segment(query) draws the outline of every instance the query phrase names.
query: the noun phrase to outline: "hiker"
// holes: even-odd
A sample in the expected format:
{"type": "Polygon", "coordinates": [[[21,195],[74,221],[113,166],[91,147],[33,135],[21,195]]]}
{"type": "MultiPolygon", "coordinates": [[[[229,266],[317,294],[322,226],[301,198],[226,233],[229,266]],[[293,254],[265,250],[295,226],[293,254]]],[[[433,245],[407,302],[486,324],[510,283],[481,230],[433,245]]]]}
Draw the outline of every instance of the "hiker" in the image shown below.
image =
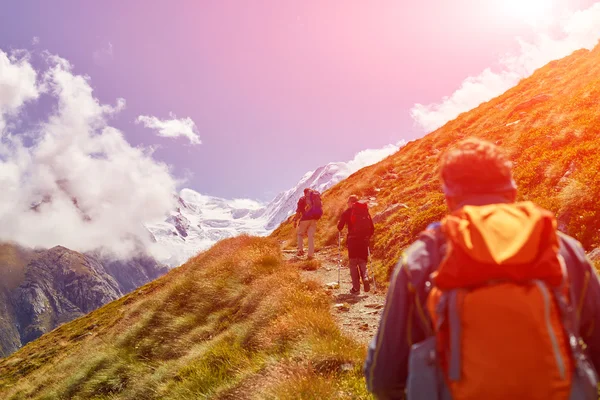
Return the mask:
{"type": "Polygon", "coordinates": [[[450,214],[427,227],[405,252],[394,269],[377,333],[370,343],[364,369],[368,390],[379,399],[459,399],[596,399],[597,372],[600,367],[600,285],[598,276],[578,241],[556,230],[556,220],[552,213],[528,201],[516,202],[517,192],[509,161],[501,150],[490,142],[467,138],[441,157],[440,178],[450,214]]]}
{"type": "Polygon", "coordinates": [[[317,226],[317,220],[320,219],[323,213],[321,200],[319,192],[306,187],[304,190],[304,195],[298,200],[296,214],[293,220],[294,226],[297,226],[297,255],[300,256],[304,255],[303,244],[303,240],[304,236],[308,236],[308,252],[307,256],[310,260],[314,255],[314,236],[317,226]]]}
{"type": "Polygon", "coordinates": [[[348,199],[348,208],[342,213],[337,227],[340,234],[346,224],[348,227],[348,231],[346,243],[348,250],[349,265],[352,282],[351,294],[360,294],[360,281],[362,280],[365,293],[370,291],[370,283],[367,274],[366,268],[369,255],[369,241],[374,232],[374,225],[368,210],[367,204],[358,201],[357,195],[351,195],[348,199]]]}

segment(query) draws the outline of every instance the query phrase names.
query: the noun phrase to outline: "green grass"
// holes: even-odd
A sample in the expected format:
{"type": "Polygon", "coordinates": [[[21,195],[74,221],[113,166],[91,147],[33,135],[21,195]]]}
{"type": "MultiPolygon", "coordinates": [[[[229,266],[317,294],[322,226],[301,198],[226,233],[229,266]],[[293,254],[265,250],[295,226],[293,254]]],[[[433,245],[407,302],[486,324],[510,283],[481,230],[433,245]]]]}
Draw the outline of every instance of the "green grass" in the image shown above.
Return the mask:
{"type": "Polygon", "coordinates": [[[279,398],[368,399],[361,371],[366,350],[364,346],[342,335],[329,312],[329,300],[317,283],[300,279],[298,265],[283,262],[278,244],[270,239],[243,236],[223,241],[161,278],[83,317],[64,325],[34,341],[9,357],[0,361],[0,397],[8,399],[144,399],[237,398],[241,392],[249,398],[279,398]]]}

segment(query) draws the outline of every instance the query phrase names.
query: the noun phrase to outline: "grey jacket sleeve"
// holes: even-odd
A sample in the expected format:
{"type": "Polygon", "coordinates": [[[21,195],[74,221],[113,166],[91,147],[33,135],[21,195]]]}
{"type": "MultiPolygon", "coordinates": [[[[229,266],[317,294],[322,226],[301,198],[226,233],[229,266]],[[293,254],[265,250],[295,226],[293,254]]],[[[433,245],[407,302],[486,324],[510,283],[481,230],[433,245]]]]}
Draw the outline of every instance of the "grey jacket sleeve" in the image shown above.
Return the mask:
{"type": "Polygon", "coordinates": [[[597,372],[600,372],[600,283],[598,272],[594,267],[587,257],[584,250],[578,241],[565,235],[561,235],[562,240],[561,252],[567,261],[567,265],[572,294],[572,303],[577,313],[580,334],[586,345],[588,354],[597,372]]]}

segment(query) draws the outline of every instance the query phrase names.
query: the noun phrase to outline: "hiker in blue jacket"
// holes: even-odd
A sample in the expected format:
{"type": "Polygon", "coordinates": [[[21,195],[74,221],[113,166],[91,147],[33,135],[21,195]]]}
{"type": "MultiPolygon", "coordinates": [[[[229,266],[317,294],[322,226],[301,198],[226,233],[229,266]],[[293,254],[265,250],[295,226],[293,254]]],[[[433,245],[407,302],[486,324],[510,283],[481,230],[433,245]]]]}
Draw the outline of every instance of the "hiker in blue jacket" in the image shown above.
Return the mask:
{"type": "MultiPolygon", "coordinates": [[[[431,330],[431,319],[425,307],[428,294],[431,287],[430,275],[436,270],[444,256],[446,248],[444,240],[438,235],[439,221],[430,225],[404,253],[394,269],[377,333],[369,344],[367,358],[364,365],[364,374],[368,390],[379,399],[404,399],[409,373],[408,362],[412,345],[423,341],[431,330]]],[[[451,211],[466,205],[480,205],[513,202],[516,195],[516,191],[507,160],[492,143],[474,139],[468,139],[458,144],[457,148],[441,159],[441,175],[446,201],[451,211]],[[495,180],[489,177],[505,175],[505,179],[495,180]]],[[[560,246],[559,251],[565,261],[571,292],[570,301],[576,308],[577,321],[575,329],[587,347],[585,353],[596,371],[600,370],[600,283],[597,272],[588,259],[580,243],[568,235],[558,232],[560,246]]]]}

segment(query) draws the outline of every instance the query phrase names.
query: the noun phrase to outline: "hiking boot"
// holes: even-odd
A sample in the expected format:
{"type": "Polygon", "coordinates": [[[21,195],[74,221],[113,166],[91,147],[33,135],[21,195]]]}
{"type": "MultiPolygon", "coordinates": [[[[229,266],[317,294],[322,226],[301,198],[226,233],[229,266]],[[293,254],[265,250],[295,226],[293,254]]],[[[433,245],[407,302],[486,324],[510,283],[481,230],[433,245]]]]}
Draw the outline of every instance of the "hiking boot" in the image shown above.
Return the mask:
{"type": "Polygon", "coordinates": [[[369,292],[370,290],[370,284],[369,280],[365,280],[363,283],[364,287],[364,292],[369,292]]]}
{"type": "Polygon", "coordinates": [[[355,295],[359,294],[360,293],[360,289],[356,290],[353,288],[350,289],[350,294],[355,295]]]}

